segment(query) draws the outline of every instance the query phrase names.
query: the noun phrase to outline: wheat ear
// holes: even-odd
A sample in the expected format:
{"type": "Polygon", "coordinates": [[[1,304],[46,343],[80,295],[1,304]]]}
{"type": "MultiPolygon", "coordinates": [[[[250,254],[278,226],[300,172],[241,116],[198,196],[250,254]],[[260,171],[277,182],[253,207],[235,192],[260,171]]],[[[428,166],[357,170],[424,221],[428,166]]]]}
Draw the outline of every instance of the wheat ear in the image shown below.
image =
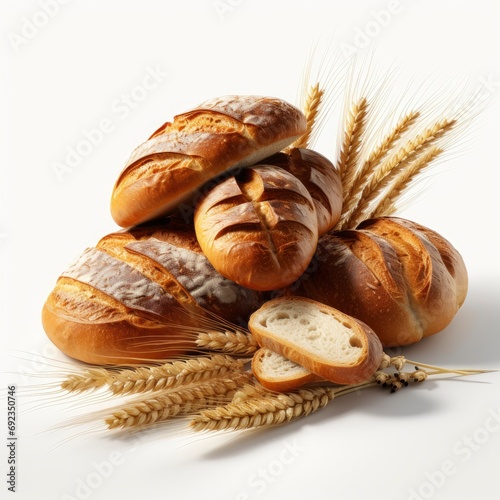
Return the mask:
{"type": "Polygon", "coordinates": [[[344,215],[341,222],[340,229],[353,228],[366,217],[365,213],[376,198],[382,194],[385,187],[391,183],[400,171],[406,168],[411,161],[415,160],[418,155],[426,150],[445,134],[452,129],[457,121],[446,119],[436,123],[432,126],[428,128],[422,133],[411,139],[392,156],[381,164],[372,174],[368,180],[364,185],[360,193],[352,193],[356,200],[352,211],[344,215]]]}
{"type": "Polygon", "coordinates": [[[228,330],[223,332],[217,331],[200,332],[197,337],[196,341],[196,345],[203,349],[237,355],[247,355],[255,353],[258,348],[258,345],[252,335],[238,331],[230,331],[228,330]]]}
{"type": "Polygon", "coordinates": [[[239,373],[229,377],[212,378],[209,380],[199,381],[177,388],[163,390],[153,394],[146,398],[137,399],[124,405],[112,413],[105,421],[109,429],[126,428],[137,428],[167,420],[177,416],[193,413],[215,404],[220,404],[230,398],[238,388],[248,381],[248,374],[239,373]]]}
{"type": "Polygon", "coordinates": [[[344,126],[344,131],[343,140],[338,161],[338,169],[341,179],[343,187],[350,184],[357,168],[359,159],[362,139],[365,130],[368,108],[367,98],[361,98],[359,101],[353,104],[347,116],[346,122],[344,126]]]}
{"type": "Polygon", "coordinates": [[[352,194],[360,192],[363,186],[375,169],[393,148],[396,143],[402,136],[415,122],[420,115],[420,112],[411,112],[402,117],[395,126],[371,152],[360,168],[355,171],[354,175],[349,182],[344,180],[343,190],[344,194],[343,203],[343,213],[349,213],[353,208],[356,202],[356,197],[352,194]]]}
{"type": "Polygon", "coordinates": [[[101,368],[87,368],[83,372],[70,375],[64,380],[61,382],[60,387],[64,390],[77,393],[80,392],[97,389],[106,385],[108,380],[110,380],[113,376],[114,371],[101,368]]]}
{"type": "Polygon", "coordinates": [[[420,156],[404,170],[399,173],[392,186],[378,202],[375,208],[368,214],[368,218],[392,215],[396,210],[396,200],[400,199],[402,195],[417,175],[441,154],[444,150],[437,147],[434,147],[420,156]]]}
{"type": "Polygon", "coordinates": [[[156,367],[144,367],[120,373],[120,377],[109,383],[109,389],[116,395],[130,394],[149,391],[157,391],[181,386],[187,384],[207,380],[225,375],[230,372],[243,370],[243,362],[224,355],[216,354],[209,357],[201,357],[180,361],[176,361],[156,367]]]}
{"type": "Polygon", "coordinates": [[[315,132],[315,125],[320,110],[324,95],[324,90],[320,88],[319,83],[311,86],[305,100],[303,107],[303,111],[306,118],[306,132],[290,146],[293,148],[307,148],[309,145],[312,137],[315,132]]]}
{"type": "Polygon", "coordinates": [[[212,431],[221,430],[240,430],[280,424],[305,416],[325,406],[334,396],[334,389],[329,387],[318,387],[284,394],[260,393],[247,399],[242,399],[230,404],[212,409],[204,410],[191,418],[190,427],[196,431],[208,430],[212,431]]]}
{"type": "Polygon", "coordinates": [[[73,374],[61,383],[61,388],[71,392],[80,392],[107,386],[115,395],[148,391],[156,391],[200,380],[206,380],[212,377],[222,375],[230,371],[242,371],[243,363],[228,356],[217,354],[207,357],[200,357],[191,359],[175,361],[156,366],[120,370],[88,369],[79,374],[73,374]]]}

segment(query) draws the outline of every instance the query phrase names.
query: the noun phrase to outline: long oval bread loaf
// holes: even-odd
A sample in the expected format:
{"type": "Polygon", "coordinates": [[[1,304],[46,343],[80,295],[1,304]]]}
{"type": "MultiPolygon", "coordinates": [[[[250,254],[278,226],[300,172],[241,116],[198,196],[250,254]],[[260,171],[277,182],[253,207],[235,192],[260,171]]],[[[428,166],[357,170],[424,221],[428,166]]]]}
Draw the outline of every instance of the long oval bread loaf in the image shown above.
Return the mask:
{"type": "Polygon", "coordinates": [[[111,202],[111,215],[121,227],[133,226],[174,210],[180,203],[187,202],[205,182],[231,168],[251,165],[281,150],[303,134],[306,128],[306,119],[299,110],[281,99],[257,96],[236,96],[232,95],[209,100],[190,111],[176,116],[172,123],[168,122],[161,127],[144,143],[134,150],[114,186],[111,202]]]}
{"type": "Polygon", "coordinates": [[[258,165],[243,169],[238,175],[230,177],[213,188],[196,206],[194,221],[197,239],[204,253],[216,269],[223,275],[243,286],[256,290],[273,290],[285,287],[298,279],[307,267],[315,251],[318,239],[318,230],[315,206],[309,193],[302,183],[294,176],[281,168],[269,165],[258,165]]]}
{"type": "Polygon", "coordinates": [[[281,297],[267,302],[251,315],[248,326],[258,344],[271,350],[298,364],[313,373],[336,384],[355,384],[367,380],[378,368],[383,355],[382,347],[379,339],[372,329],[358,320],[322,303],[301,297],[281,297]]]}
{"type": "Polygon", "coordinates": [[[108,235],[101,239],[95,247],[87,249],[59,278],[55,287],[45,302],[42,313],[43,326],[49,338],[66,354],[74,358],[91,363],[114,364],[136,363],[152,359],[164,359],[181,354],[195,347],[194,333],[207,324],[207,318],[212,319],[214,314],[234,323],[246,321],[250,313],[260,306],[264,299],[259,293],[243,288],[221,276],[211,265],[201,251],[191,228],[183,224],[165,220],[162,226],[141,227],[108,235]]]}
{"type": "Polygon", "coordinates": [[[289,290],[291,294],[305,296],[325,303],[359,319],[369,325],[378,335],[384,346],[401,346],[417,342],[423,338],[443,330],[451,321],[466,298],[468,281],[466,267],[458,251],[446,240],[435,232],[421,225],[397,217],[385,217],[363,221],[355,230],[330,233],[321,238],[310,268],[289,290]]]}

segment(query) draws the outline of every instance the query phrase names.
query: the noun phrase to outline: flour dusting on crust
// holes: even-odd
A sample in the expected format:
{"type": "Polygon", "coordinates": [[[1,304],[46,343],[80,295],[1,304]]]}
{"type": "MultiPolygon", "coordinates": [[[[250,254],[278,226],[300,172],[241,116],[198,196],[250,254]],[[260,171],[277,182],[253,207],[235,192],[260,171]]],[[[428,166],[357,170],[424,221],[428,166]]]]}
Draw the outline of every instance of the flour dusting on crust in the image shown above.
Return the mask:
{"type": "Polygon", "coordinates": [[[196,301],[202,307],[208,307],[212,301],[217,301],[223,304],[233,304],[241,301],[252,304],[257,302],[253,293],[224,277],[217,272],[203,254],[179,247],[152,238],[148,240],[128,244],[126,248],[138,253],[145,255],[165,267],[196,301]]]}
{"type": "Polygon", "coordinates": [[[118,259],[96,248],[89,248],[73,262],[61,276],[73,279],[91,286],[131,308],[136,309],[163,316],[171,309],[172,305],[177,304],[174,298],[159,285],[148,278],[132,267],[118,259]]]}

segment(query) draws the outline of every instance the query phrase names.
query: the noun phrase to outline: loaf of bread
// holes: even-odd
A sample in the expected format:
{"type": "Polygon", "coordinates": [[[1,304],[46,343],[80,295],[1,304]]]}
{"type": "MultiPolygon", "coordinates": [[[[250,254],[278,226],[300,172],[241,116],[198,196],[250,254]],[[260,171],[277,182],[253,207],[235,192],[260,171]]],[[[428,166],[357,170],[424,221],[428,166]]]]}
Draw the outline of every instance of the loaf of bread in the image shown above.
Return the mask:
{"type": "Polygon", "coordinates": [[[301,297],[281,297],[267,302],[250,316],[248,327],[259,345],[281,355],[320,377],[337,384],[355,384],[366,380],[373,375],[379,366],[383,355],[382,346],[379,339],[372,329],[360,321],[322,303],[301,297]]]}
{"type": "Polygon", "coordinates": [[[443,330],[451,321],[466,298],[468,282],[466,267],[458,251],[445,239],[435,232],[418,224],[397,217],[383,217],[364,221],[354,230],[330,233],[319,239],[318,248],[308,271],[293,285],[289,288],[288,293],[312,298],[357,318],[370,326],[378,335],[384,346],[401,346],[417,342],[423,338],[443,330]]]}
{"type": "Polygon", "coordinates": [[[294,390],[306,384],[322,380],[322,378],[307,370],[303,367],[276,353],[266,348],[260,348],[254,355],[251,362],[252,372],[254,376],[262,386],[271,391],[286,392],[294,390]]]}
{"type": "Polygon", "coordinates": [[[333,229],[340,218],[342,210],[342,187],[339,173],[333,164],[325,157],[319,153],[310,149],[302,148],[293,148],[286,152],[280,152],[262,162],[268,165],[275,165],[288,171],[301,181],[309,192],[315,205],[318,222],[318,232],[320,236],[333,229]]]}
{"type": "Polygon", "coordinates": [[[180,222],[167,219],[160,226],[140,227],[107,235],[99,241],[95,248],[89,248],[61,275],[43,307],[42,318],[44,328],[48,336],[61,351],[74,358],[91,363],[108,364],[121,364],[138,363],[153,359],[166,359],[186,352],[195,346],[195,332],[213,322],[214,316],[236,323],[245,323],[249,315],[264,302],[265,297],[258,293],[241,287],[217,273],[200,250],[192,228],[180,222]]]}
{"type": "Polygon", "coordinates": [[[111,215],[121,227],[133,226],[172,211],[181,203],[185,203],[192,199],[205,182],[231,168],[252,165],[286,147],[306,131],[306,119],[298,109],[280,99],[256,96],[236,96],[232,95],[209,100],[192,110],[175,117],[172,123],[168,122],[161,127],[144,143],[134,150],[114,186],[111,202],[111,215]]]}
{"type": "Polygon", "coordinates": [[[276,166],[264,164],[245,168],[238,175],[230,177],[213,188],[196,206],[194,220],[197,239],[204,253],[212,264],[221,274],[242,286],[261,291],[278,289],[289,285],[299,278],[307,267],[316,249],[318,238],[318,227],[315,206],[307,189],[294,175],[276,166]]]}

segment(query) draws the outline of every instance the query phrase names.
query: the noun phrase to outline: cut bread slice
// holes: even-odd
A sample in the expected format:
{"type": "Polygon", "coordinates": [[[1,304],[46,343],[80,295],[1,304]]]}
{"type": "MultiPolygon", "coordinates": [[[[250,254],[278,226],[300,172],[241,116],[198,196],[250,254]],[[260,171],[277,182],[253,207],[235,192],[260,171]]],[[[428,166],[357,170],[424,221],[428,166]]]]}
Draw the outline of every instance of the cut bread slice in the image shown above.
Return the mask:
{"type": "Polygon", "coordinates": [[[254,355],[252,359],[252,371],[255,377],[263,387],[272,391],[283,392],[291,391],[305,384],[322,380],[322,378],[311,372],[300,365],[291,361],[283,356],[266,348],[260,348],[254,355]]]}
{"type": "Polygon", "coordinates": [[[379,339],[370,327],[358,320],[322,303],[301,297],[282,297],[267,302],[250,316],[249,328],[260,347],[265,347],[285,357],[317,375],[336,384],[355,384],[366,380],[377,370],[383,355],[382,346],[379,339]]]}

